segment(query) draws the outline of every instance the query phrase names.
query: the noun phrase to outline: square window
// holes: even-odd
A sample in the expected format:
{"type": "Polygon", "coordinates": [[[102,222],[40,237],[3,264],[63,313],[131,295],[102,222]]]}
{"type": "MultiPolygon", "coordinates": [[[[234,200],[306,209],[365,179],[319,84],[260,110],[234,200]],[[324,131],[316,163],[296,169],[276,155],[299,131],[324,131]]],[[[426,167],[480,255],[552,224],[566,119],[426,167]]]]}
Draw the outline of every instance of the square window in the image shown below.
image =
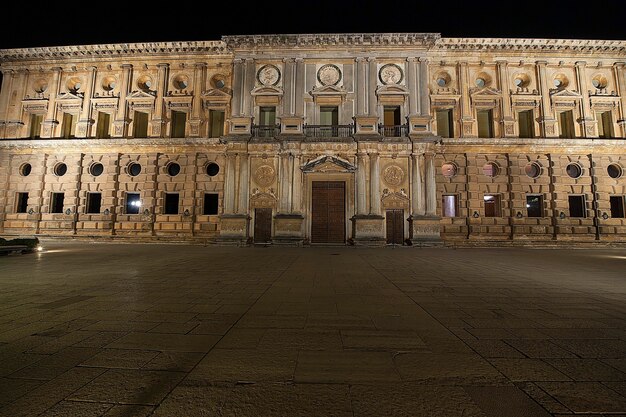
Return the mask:
{"type": "Polygon", "coordinates": [[[179,210],[179,193],[166,193],[164,201],[164,214],[178,214],[179,210]]]}
{"type": "Polygon", "coordinates": [[[125,210],[126,214],[139,214],[140,209],[141,205],[140,194],[138,193],[126,193],[126,201],[125,210]]]}
{"type": "Polygon", "coordinates": [[[91,214],[96,214],[100,213],[101,205],[101,197],[102,197],[101,193],[88,193],[87,196],[86,213],[91,214]]]}
{"type": "Polygon", "coordinates": [[[492,195],[484,195],[484,201],[485,217],[501,217],[501,195],[490,194],[492,195]]]}
{"type": "Polygon", "coordinates": [[[458,217],[458,200],[457,195],[443,195],[442,208],[442,217],[458,217]]]}
{"type": "Polygon", "coordinates": [[[205,193],[204,196],[203,215],[218,215],[218,194],[214,193],[205,193]]]}
{"type": "Polygon", "coordinates": [[[51,213],[63,213],[64,199],[64,193],[51,193],[50,212],[51,213]]]}
{"type": "Polygon", "coordinates": [[[570,217],[579,218],[585,218],[586,216],[585,204],[585,200],[583,195],[569,195],[568,198],[570,217]]]}
{"type": "Polygon", "coordinates": [[[28,201],[29,194],[26,192],[19,192],[17,193],[16,194],[16,213],[27,213],[28,201]]]}
{"type": "Polygon", "coordinates": [[[446,138],[450,138],[454,137],[453,128],[453,109],[441,109],[436,111],[437,135],[446,138]]]}
{"type": "Polygon", "coordinates": [[[543,195],[526,195],[526,203],[527,213],[528,217],[543,217],[543,195]]]}
{"type": "Polygon", "coordinates": [[[610,200],[611,216],[613,218],[625,218],[625,196],[610,196],[610,200]]]}

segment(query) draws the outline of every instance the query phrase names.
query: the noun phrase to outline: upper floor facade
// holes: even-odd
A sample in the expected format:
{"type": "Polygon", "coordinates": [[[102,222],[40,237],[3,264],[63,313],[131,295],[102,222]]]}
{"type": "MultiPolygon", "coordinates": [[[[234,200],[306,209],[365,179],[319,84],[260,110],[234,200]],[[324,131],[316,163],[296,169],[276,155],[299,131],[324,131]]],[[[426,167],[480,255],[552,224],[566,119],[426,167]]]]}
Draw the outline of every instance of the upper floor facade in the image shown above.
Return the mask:
{"type": "Polygon", "coordinates": [[[223,141],[255,140],[352,141],[399,141],[420,138],[604,138],[626,138],[626,41],[443,38],[434,33],[386,33],[378,34],[332,34],[224,36],[221,41],[97,45],[0,50],[1,89],[0,94],[0,138],[214,138],[223,141]]]}

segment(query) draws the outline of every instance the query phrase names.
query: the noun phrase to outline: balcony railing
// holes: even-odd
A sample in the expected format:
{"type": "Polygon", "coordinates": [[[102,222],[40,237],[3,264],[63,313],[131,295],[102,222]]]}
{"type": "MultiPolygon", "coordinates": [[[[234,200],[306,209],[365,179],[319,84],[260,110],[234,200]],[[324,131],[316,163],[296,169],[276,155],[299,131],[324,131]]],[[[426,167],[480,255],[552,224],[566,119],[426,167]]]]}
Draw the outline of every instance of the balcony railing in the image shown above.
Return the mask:
{"type": "Polygon", "coordinates": [[[348,125],[304,125],[304,130],[305,136],[310,137],[351,137],[354,133],[354,127],[353,123],[348,125]]]}
{"type": "Polygon", "coordinates": [[[403,137],[408,136],[408,124],[400,125],[385,125],[379,124],[379,133],[384,137],[403,137]]]}
{"type": "Polygon", "coordinates": [[[252,125],[252,136],[256,138],[268,138],[277,137],[280,133],[280,124],[274,125],[252,125]]]}

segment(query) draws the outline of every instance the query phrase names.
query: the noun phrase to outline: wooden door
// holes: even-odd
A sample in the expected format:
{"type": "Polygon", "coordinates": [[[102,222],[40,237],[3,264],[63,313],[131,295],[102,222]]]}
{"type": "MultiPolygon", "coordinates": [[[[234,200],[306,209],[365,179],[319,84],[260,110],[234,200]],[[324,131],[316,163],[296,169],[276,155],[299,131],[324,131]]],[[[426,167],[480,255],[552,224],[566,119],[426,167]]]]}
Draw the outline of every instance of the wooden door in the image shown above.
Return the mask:
{"type": "Polygon", "coordinates": [[[254,229],[254,243],[265,243],[271,241],[272,219],[272,208],[255,208],[254,229]]]}
{"type": "Polygon", "coordinates": [[[401,209],[393,209],[389,210],[386,210],[386,219],[387,241],[388,244],[397,244],[402,245],[404,240],[404,211],[401,209]]]}
{"type": "Polygon", "coordinates": [[[345,183],[341,181],[314,181],[312,184],[312,210],[311,243],[345,243],[345,183]]]}

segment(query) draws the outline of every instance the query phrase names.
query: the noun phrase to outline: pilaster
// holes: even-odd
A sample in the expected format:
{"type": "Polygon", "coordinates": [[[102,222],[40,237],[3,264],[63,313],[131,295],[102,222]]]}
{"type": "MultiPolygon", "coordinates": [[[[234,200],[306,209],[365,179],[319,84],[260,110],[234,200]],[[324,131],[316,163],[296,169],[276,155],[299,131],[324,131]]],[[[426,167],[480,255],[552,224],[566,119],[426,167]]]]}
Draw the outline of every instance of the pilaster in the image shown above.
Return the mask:
{"type": "Polygon", "coordinates": [[[620,98],[618,106],[618,110],[617,121],[619,127],[621,131],[620,137],[626,137],[626,63],[623,62],[619,62],[614,64],[615,77],[617,81],[617,93],[620,98]]]}
{"type": "Polygon", "coordinates": [[[93,66],[89,66],[89,78],[84,93],[82,107],[76,127],[76,137],[91,137],[91,128],[94,123],[91,112],[92,111],[91,100],[96,79],[97,67],[93,66]]]}
{"type": "Polygon", "coordinates": [[[597,122],[593,116],[590,107],[589,94],[586,83],[587,78],[586,75],[586,61],[577,61],[575,64],[577,83],[582,98],[581,109],[581,118],[579,122],[581,126],[581,132],[583,137],[592,138],[598,138],[597,126],[597,122]]]}
{"type": "Polygon", "coordinates": [[[55,119],[56,115],[56,98],[60,87],[62,67],[56,67],[52,69],[53,74],[48,102],[48,108],[46,116],[42,124],[41,138],[49,138],[54,137],[55,129],[59,122],[55,119]]]}
{"type": "Polygon", "coordinates": [[[169,70],[169,64],[162,63],[157,65],[158,70],[157,91],[156,90],[155,109],[153,117],[150,123],[151,129],[150,137],[165,137],[165,126],[167,121],[164,117],[163,113],[164,109],[164,92],[167,91],[167,86],[169,70]]]}
{"type": "Polygon", "coordinates": [[[460,89],[461,95],[460,103],[461,107],[461,137],[475,137],[474,130],[474,122],[475,122],[472,111],[471,106],[469,90],[469,71],[467,62],[463,61],[464,62],[459,62],[458,67],[460,89]]]}
{"type": "Polygon", "coordinates": [[[502,92],[502,101],[501,99],[502,107],[503,133],[504,137],[515,137],[515,120],[513,116],[510,96],[511,92],[509,87],[508,62],[500,60],[496,61],[497,69],[498,85],[502,92]]]}
{"type": "Polygon", "coordinates": [[[539,86],[539,90],[542,98],[541,101],[541,113],[540,122],[542,126],[542,136],[549,138],[559,137],[559,134],[556,125],[556,120],[553,115],[553,111],[551,103],[549,87],[548,81],[546,75],[546,71],[547,61],[536,61],[537,75],[537,79],[539,86]]]}
{"type": "Polygon", "coordinates": [[[202,104],[201,96],[204,89],[206,76],[207,64],[205,63],[196,63],[194,66],[194,81],[193,98],[189,122],[189,137],[202,137],[203,135],[202,129],[203,121],[201,116],[202,104]]]}
{"type": "Polygon", "coordinates": [[[128,108],[126,101],[127,96],[130,91],[130,87],[132,71],[133,68],[131,64],[121,64],[122,72],[122,77],[120,89],[118,106],[113,124],[113,131],[111,136],[115,138],[127,137],[127,127],[129,123],[128,116],[128,108]]]}

